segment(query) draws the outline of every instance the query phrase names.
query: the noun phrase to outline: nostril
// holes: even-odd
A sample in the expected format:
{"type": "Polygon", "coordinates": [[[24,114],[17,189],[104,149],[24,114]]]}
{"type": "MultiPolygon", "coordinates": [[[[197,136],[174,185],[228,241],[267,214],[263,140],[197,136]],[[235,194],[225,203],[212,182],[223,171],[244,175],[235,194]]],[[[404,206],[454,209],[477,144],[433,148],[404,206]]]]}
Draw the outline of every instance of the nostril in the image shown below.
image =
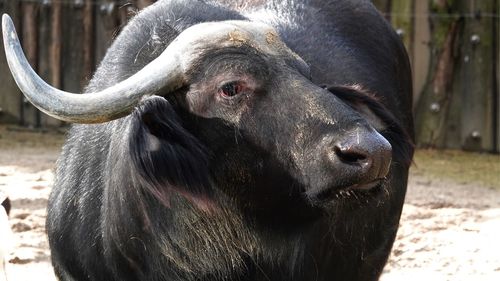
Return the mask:
{"type": "Polygon", "coordinates": [[[377,185],[390,171],[392,155],[392,149],[390,143],[381,135],[375,131],[361,128],[343,135],[329,138],[325,138],[325,142],[322,147],[318,151],[326,161],[322,163],[327,172],[331,172],[332,180],[336,186],[352,186],[361,189],[370,189],[377,185]]]}
{"type": "Polygon", "coordinates": [[[342,162],[350,164],[358,164],[362,163],[367,162],[368,158],[365,154],[360,151],[357,150],[352,147],[346,147],[337,145],[334,147],[334,151],[337,156],[342,162]]]}

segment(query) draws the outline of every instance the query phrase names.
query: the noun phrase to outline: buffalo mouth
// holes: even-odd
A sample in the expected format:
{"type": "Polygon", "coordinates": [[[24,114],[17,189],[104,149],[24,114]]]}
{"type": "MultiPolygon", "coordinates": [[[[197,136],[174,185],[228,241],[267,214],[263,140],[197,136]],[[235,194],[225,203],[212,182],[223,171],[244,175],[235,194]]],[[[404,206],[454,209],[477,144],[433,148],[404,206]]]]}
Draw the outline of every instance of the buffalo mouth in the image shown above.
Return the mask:
{"type": "Polygon", "coordinates": [[[381,193],[384,188],[384,185],[386,181],[384,177],[379,179],[376,179],[367,183],[360,183],[347,186],[340,186],[342,187],[335,186],[326,188],[308,196],[312,203],[316,203],[336,201],[342,200],[367,201],[371,198],[376,198],[381,193]]]}

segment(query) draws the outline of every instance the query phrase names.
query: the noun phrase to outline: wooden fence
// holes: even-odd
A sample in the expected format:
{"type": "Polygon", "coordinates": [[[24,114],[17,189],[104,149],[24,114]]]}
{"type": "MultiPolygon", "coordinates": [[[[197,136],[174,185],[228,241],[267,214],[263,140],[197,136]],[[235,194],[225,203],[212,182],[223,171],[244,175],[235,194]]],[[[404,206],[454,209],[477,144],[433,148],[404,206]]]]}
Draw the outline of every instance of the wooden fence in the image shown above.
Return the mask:
{"type": "MultiPolygon", "coordinates": [[[[27,57],[36,72],[46,81],[58,88],[73,92],[81,92],[91,76],[96,66],[103,57],[109,45],[130,17],[134,15],[137,11],[154,2],[154,0],[117,1],[113,0],[0,0],[0,13],[8,13],[13,19],[27,57]]],[[[41,113],[22,97],[10,75],[4,55],[2,42],[0,58],[0,123],[16,123],[26,126],[40,127],[47,126],[60,126],[60,122],[41,113]]]]}
{"type": "MultiPolygon", "coordinates": [[[[71,92],[81,92],[113,39],[131,16],[156,0],[0,0],[0,13],[8,13],[14,20],[27,56],[36,71],[47,81],[54,86],[71,92]]],[[[499,40],[498,31],[498,12],[493,11],[494,38],[487,50],[494,59],[483,62],[492,73],[483,74],[489,79],[482,80],[475,75],[474,81],[469,81],[467,76],[475,71],[471,66],[458,68],[466,83],[461,83],[459,78],[454,92],[464,92],[463,97],[468,101],[452,109],[458,112],[446,111],[446,119],[443,137],[430,145],[439,147],[462,148],[483,151],[498,151],[500,146],[500,116],[498,110],[500,103],[498,97],[500,59],[498,53],[499,40]],[[477,90],[474,83],[487,83],[487,94],[478,93],[466,94],[477,90]]],[[[373,0],[378,7],[401,33],[412,60],[414,81],[415,105],[419,104],[420,96],[430,84],[433,56],[431,45],[433,38],[429,25],[431,16],[436,16],[429,13],[429,4],[433,0],[406,0],[402,1],[390,0],[373,0]]],[[[12,79],[6,63],[1,41],[0,54],[0,123],[15,123],[32,127],[59,126],[61,123],[41,113],[23,98],[12,79]]],[[[432,111],[434,104],[416,110],[417,117],[432,111]]],[[[479,29],[486,21],[491,30],[491,19],[473,22],[479,29]]],[[[454,58],[455,63],[466,58],[454,58]]],[[[458,95],[454,101],[462,99],[458,95]]],[[[437,116],[431,112],[431,118],[437,116]]],[[[483,52],[476,48],[475,52],[483,52]]]]}

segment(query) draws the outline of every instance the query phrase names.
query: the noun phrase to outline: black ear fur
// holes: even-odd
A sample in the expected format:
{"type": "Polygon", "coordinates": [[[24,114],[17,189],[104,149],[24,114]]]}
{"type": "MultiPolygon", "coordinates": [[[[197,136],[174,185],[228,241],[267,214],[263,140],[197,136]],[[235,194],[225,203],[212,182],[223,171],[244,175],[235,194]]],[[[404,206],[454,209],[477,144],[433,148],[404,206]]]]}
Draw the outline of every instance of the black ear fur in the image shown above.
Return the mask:
{"type": "Polygon", "coordinates": [[[170,192],[174,189],[182,193],[209,195],[208,168],[208,156],[204,146],[182,126],[182,122],[169,102],[164,98],[156,96],[145,99],[132,115],[129,143],[129,149],[132,169],[131,174],[139,177],[138,181],[160,200],[167,200],[170,192]]]}

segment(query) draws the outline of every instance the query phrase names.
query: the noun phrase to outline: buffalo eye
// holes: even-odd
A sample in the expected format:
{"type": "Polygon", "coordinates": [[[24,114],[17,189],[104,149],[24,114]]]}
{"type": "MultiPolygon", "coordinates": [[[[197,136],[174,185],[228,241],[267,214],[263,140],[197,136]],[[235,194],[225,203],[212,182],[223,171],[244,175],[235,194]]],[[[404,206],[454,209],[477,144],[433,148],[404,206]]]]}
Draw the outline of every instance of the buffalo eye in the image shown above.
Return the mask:
{"type": "Polygon", "coordinates": [[[223,96],[224,97],[233,97],[243,92],[244,88],[244,87],[243,83],[239,82],[231,82],[224,84],[219,90],[219,94],[223,96]]]}

